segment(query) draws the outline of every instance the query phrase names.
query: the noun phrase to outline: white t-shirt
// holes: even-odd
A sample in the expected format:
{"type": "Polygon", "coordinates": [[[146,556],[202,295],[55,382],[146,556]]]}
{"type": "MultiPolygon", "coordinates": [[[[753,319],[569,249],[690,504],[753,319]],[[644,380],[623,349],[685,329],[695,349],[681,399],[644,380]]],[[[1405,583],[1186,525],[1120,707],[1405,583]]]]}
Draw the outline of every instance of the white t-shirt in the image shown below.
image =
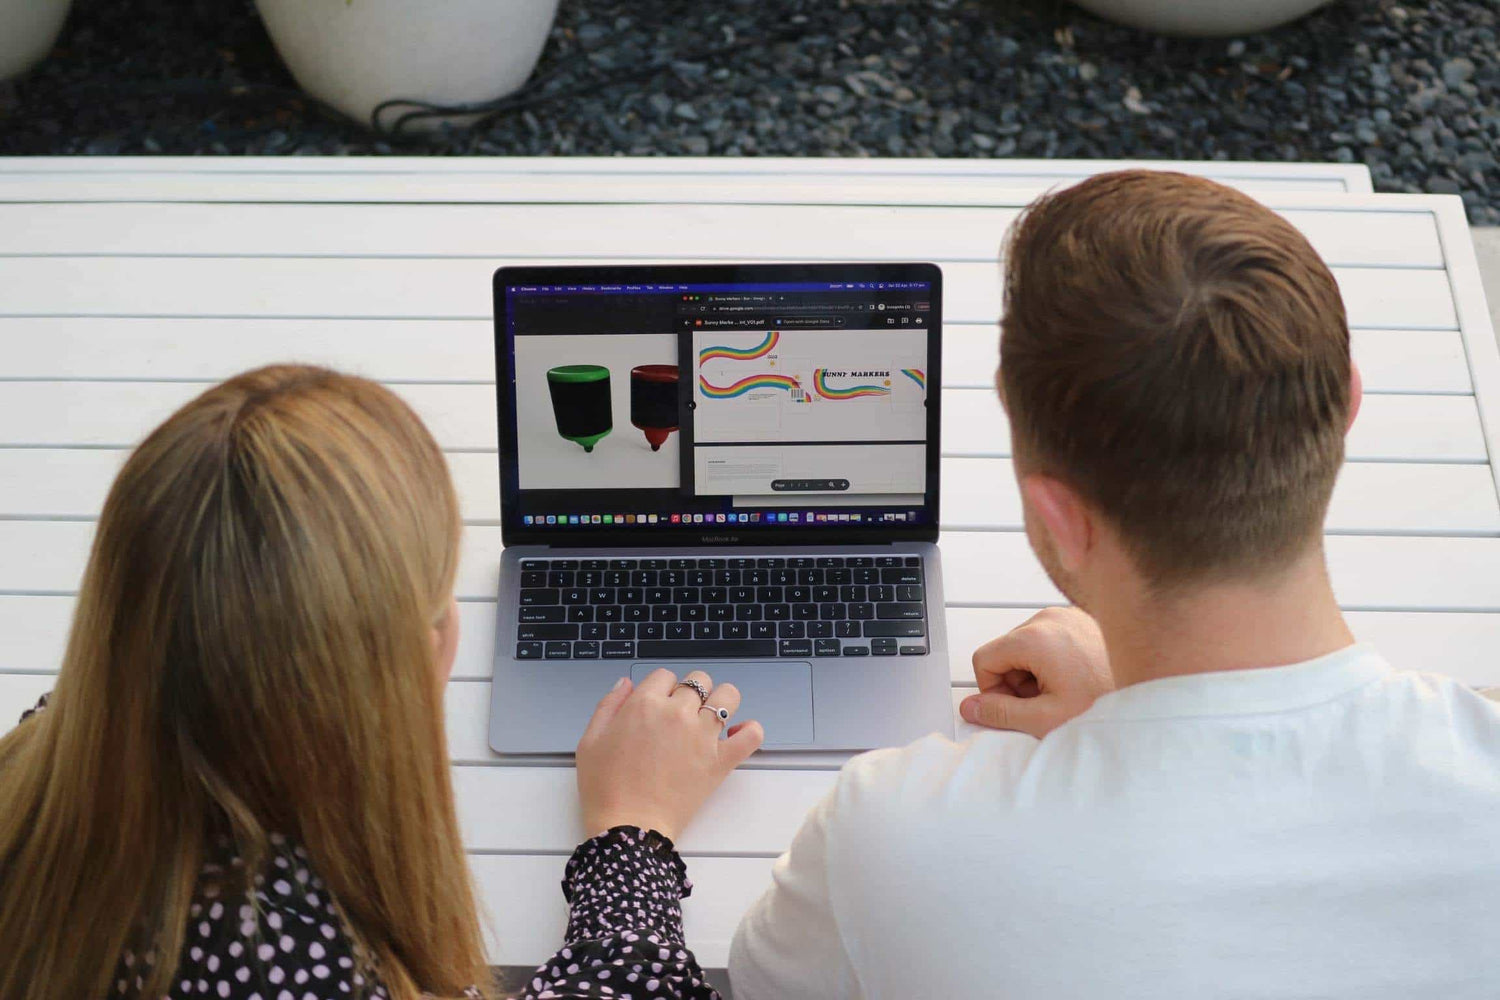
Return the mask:
{"type": "Polygon", "coordinates": [[[1294,997],[1425,1000],[1500,996],[1500,707],[1446,678],[1395,671],[1370,647],[1359,645],[1298,665],[1157,679],[1114,692],[1040,741],[1017,734],[985,733],[959,744],[937,737],[855,758],[775,866],[773,888],[748,912],[734,940],[729,969],[736,1000],[815,998],[1105,998],[1294,997]]]}

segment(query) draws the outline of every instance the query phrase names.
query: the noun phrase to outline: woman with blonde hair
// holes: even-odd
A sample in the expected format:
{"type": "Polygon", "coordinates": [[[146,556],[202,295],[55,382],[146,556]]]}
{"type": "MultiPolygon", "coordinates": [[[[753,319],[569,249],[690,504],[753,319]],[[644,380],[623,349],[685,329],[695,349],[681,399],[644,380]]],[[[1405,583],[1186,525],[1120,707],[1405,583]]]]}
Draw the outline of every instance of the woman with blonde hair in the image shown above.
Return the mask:
{"type": "MultiPolygon", "coordinates": [[[[462,521],[442,454],[412,410],[380,385],[323,369],[285,365],[252,371],[206,391],[157,428],[126,461],[102,510],[56,689],[44,707],[0,739],[0,1000],[125,997],[315,998],[489,995],[491,986],[450,783],[442,694],[458,641],[453,593],[462,521]]],[[[536,996],[711,996],[681,937],[679,900],[689,887],[670,840],[729,771],[760,744],[759,726],[740,725],[722,742],[690,692],[663,670],[633,690],[626,681],[604,699],[579,749],[583,817],[593,837],[568,862],[565,885],[573,910],[565,959],[543,964],[526,990],[536,996]],[[655,941],[653,970],[630,945],[640,940],[655,941]]],[[[714,692],[732,710],[739,698],[727,684],[714,692]]]]}

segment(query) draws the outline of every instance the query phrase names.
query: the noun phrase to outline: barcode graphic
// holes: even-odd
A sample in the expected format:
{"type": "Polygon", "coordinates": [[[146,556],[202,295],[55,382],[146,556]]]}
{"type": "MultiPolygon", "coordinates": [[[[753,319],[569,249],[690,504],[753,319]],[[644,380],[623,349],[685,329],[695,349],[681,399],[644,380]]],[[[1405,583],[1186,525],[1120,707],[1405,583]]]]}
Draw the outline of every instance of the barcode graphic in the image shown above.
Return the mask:
{"type": "Polygon", "coordinates": [[[805,390],[798,388],[794,388],[790,390],[790,397],[793,402],[801,402],[805,400],[806,396],[805,390]]]}

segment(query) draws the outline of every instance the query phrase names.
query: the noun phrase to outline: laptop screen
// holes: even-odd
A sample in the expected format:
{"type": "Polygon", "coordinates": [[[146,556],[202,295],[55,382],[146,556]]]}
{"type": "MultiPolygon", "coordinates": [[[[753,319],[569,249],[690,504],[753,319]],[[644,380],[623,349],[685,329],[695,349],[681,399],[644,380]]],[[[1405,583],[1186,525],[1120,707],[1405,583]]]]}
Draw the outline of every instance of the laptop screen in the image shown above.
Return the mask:
{"type": "Polygon", "coordinates": [[[932,265],[850,265],[639,268],[505,268],[495,276],[503,509],[507,542],[681,544],[766,542],[796,536],[831,541],[861,536],[935,537],[941,277],[932,265]]]}

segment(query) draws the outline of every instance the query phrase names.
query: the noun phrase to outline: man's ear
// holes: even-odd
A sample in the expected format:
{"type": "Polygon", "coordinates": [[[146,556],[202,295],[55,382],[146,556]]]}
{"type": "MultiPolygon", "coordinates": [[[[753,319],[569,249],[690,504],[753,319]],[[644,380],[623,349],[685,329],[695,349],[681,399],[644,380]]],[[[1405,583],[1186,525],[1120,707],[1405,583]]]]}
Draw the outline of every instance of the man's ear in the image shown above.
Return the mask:
{"type": "Polygon", "coordinates": [[[1093,513],[1073,489],[1060,480],[1039,473],[1022,476],[1020,488],[1030,510],[1045,528],[1053,543],[1053,550],[1062,570],[1069,573],[1077,573],[1097,540],[1097,527],[1093,513]]]}
{"type": "Polygon", "coordinates": [[[1346,429],[1346,435],[1353,425],[1361,406],[1363,393],[1362,378],[1359,368],[1351,356],[1350,365],[1350,399],[1348,419],[1346,429]]]}

